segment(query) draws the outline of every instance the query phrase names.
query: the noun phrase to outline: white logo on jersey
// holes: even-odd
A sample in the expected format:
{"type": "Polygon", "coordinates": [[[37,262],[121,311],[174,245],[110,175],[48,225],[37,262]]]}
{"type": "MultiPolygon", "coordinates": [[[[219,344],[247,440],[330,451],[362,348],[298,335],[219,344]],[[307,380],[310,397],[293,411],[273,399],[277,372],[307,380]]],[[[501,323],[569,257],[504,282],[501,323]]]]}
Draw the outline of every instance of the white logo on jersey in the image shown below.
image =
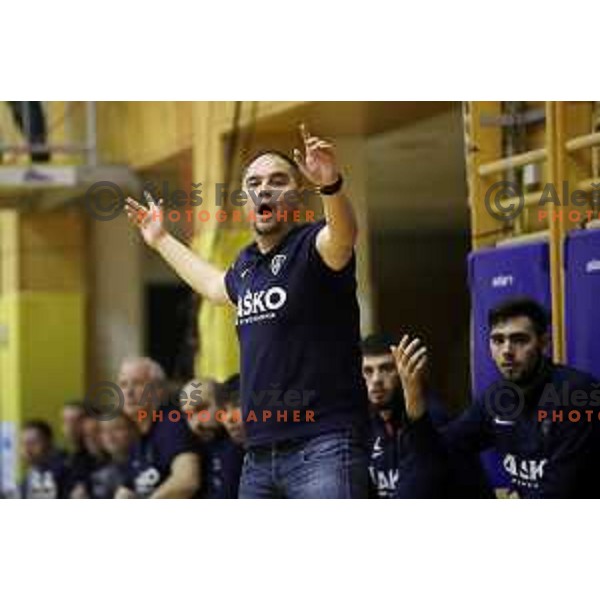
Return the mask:
{"type": "Polygon", "coordinates": [[[249,290],[242,296],[238,298],[237,310],[238,322],[243,323],[247,323],[264,318],[273,318],[276,312],[286,303],[287,297],[287,293],[284,288],[277,286],[264,290],[253,292],[249,290]],[[244,317],[259,317],[241,321],[244,317]]]}
{"type": "Polygon", "coordinates": [[[381,438],[382,437],[378,436],[375,441],[373,447],[371,458],[376,459],[380,456],[384,454],[384,451],[381,445],[381,438]]]}
{"type": "Polygon", "coordinates": [[[32,499],[54,499],[58,498],[58,491],[56,483],[52,473],[48,471],[39,472],[41,471],[34,470],[30,475],[29,488],[29,497],[32,499]]]}
{"type": "Polygon", "coordinates": [[[399,480],[399,469],[389,469],[387,472],[382,470],[376,470],[372,465],[368,468],[371,480],[376,487],[379,496],[384,498],[389,496],[391,493],[395,491],[399,480]]]}
{"type": "Polygon", "coordinates": [[[546,458],[539,461],[535,460],[531,460],[519,459],[511,454],[506,454],[503,460],[503,466],[507,473],[513,478],[513,482],[525,483],[524,485],[533,484],[533,487],[537,487],[539,481],[543,478],[544,472],[544,468],[548,461],[546,458]]]}
{"type": "Polygon", "coordinates": [[[154,467],[150,467],[137,476],[134,483],[136,493],[143,496],[148,495],[152,492],[160,480],[160,472],[154,467]]]}
{"type": "Polygon", "coordinates": [[[282,267],[286,259],[286,255],[279,254],[274,256],[271,262],[271,269],[272,273],[276,276],[278,274],[282,267]]]}

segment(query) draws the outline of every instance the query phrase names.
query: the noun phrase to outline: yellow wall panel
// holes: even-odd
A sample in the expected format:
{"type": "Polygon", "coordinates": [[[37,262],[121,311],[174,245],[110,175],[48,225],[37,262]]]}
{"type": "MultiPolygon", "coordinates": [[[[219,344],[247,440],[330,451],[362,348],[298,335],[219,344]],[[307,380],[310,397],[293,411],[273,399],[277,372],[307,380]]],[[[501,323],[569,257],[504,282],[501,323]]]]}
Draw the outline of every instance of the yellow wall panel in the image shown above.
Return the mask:
{"type": "Polygon", "coordinates": [[[3,294],[0,298],[0,327],[2,331],[0,338],[0,420],[18,422],[20,418],[20,405],[21,391],[19,373],[19,349],[20,345],[19,324],[19,297],[15,294],[3,294]]]}
{"type": "Polygon", "coordinates": [[[19,360],[20,395],[22,418],[44,418],[54,426],[56,432],[60,434],[61,408],[66,400],[83,397],[85,389],[85,300],[82,294],[74,293],[26,293],[21,295],[19,302],[20,353],[19,360]]]}

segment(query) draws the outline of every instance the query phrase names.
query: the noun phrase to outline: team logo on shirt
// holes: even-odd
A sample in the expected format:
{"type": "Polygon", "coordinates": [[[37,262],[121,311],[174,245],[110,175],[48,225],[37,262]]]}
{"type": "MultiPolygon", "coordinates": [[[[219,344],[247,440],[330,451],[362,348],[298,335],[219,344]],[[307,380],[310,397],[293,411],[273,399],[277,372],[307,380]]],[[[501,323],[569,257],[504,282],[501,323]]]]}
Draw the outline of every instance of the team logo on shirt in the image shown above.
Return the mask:
{"type": "Polygon", "coordinates": [[[280,254],[276,254],[273,258],[271,262],[271,271],[275,277],[279,273],[286,259],[286,255],[280,254]]]}
{"type": "Polygon", "coordinates": [[[244,295],[238,298],[237,309],[237,318],[238,324],[246,324],[263,320],[275,318],[277,311],[283,307],[287,300],[287,293],[285,289],[279,286],[275,286],[264,290],[254,292],[248,289],[244,295]]]}
{"type": "Polygon", "coordinates": [[[160,473],[156,468],[152,466],[143,471],[135,478],[134,485],[136,493],[141,496],[146,496],[152,493],[160,481],[160,473]]]}
{"type": "Polygon", "coordinates": [[[506,454],[503,460],[503,466],[506,472],[511,476],[512,482],[528,487],[537,488],[541,479],[543,479],[544,473],[544,469],[548,461],[547,459],[537,460],[529,460],[521,459],[511,454],[506,454]]]}
{"type": "Polygon", "coordinates": [[[384,450],[381,445],[381,438],[382,437],[378,436],[375,441],[373,447],[371,457],[374,460],[384,454],[384,450]]]}
{"type": "Polygon", "coordinates": [[[400,478],[399,468],[384,470],[379,470],[372,466],[368,468],[371,480],[377,491],[379,497],[384,498],[390,497],[396,489],[400,478]]]}
{"type": "Polygon", "coordinates": [[[58,490],[56,482],[53,475],[50,471],[42,471],[42,472],[35,470],[30,474],[29,489],[29,497],[32,499],[54,499],[58,498],[58,490]]]}

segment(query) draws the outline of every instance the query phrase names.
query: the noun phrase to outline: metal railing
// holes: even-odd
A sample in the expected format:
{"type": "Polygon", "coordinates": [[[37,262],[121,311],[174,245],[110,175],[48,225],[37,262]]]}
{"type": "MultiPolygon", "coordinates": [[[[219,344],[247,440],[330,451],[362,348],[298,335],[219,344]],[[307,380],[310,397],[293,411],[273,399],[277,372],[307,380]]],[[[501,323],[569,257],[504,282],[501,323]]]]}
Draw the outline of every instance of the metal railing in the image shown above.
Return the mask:
{"type": "Polygon", "coordinates": [[[98,162],[97,141],[96,102],[83,102],[85,113],[85,123],[83,140],[72,140],[73,126],[73,109],[74,102],[66,102],[64,111],[59,122],[48,124],[48,119],[41,102],[20,101],[9,103],[12,114],[25,140],[25,143],[2,142],[2,134],[0,130],[0,157],[8,152],[14,155],[31,155],[34,162],[49,162],[42,157],[47,156],[50,161],[52,155],[58,153],[82,157],[84,165],[91,166],[96,166],[98,162]],[[64,123],[65,141],[56,144],[51,141],[53,132],[57,126],[64,123]]]}

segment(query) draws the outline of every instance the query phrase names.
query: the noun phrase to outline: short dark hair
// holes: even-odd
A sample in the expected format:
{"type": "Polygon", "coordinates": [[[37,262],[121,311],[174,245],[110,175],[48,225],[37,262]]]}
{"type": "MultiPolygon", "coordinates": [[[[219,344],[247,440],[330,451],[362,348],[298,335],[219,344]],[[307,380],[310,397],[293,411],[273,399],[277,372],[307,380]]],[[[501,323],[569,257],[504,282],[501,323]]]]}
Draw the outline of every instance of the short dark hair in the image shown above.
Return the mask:
{"type": "Polygon", "coordinates": [[[500,323],[512,318],[519,317],[526,317],[530,320],[537,335],[541,336],[547,333],[550,322],[550,318],[548,313],[542,305],[530,297],[513,297],[505,300],[491,309],[488,314],[488,325],[490,330],[500,323]]]}
{"type": "Polygon", "coordinates": [[[246,161],[242,170],[242,178],[244,177],[251,164],[263,156],[268,155],[276,156],[286,162],[291,168],[297,184],[301,184],[303,179],[302,174],[296,162],[286,154],[278,150],[270,149],[264,149],[255,154],[247,161],[246,161]]]}
{"type": "Polygon", "coordinates": [[[216,397],[216,403],[218,409],[223,409],[230,405],[233,405],[239,408],[240,402],[240,375],[236,373],[223,382],[219,387],[219,390],[216,397]]]}
{"type": "Polygon", "coordinates": [[[391,352],[390,346],[397,345],[397,341],[388,333],[375,333],[365,337],[361,344],[361,348],[363,356],[373,356],[377,355],[390,354],[391,352]]]}
{"type": "Polygon", "coordinates": [[[28,429],[35,429],[44,437],[48,444],[51,444],[53,440],[53,432],[51,427],[46,421],[38,419],[33,419],[26,421],[23,425],[22,430],[24,431],[28,429]]]}

